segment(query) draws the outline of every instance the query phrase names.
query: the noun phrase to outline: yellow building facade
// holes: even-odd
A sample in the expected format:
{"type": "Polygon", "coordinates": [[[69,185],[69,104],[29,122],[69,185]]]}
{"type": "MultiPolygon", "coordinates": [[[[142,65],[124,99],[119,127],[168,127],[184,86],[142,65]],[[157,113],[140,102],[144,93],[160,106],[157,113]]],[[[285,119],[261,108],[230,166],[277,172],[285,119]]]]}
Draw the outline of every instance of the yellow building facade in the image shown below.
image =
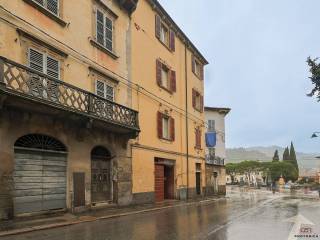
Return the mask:
{"type": "Polygon", "coordinates": [[[207,61],[156,0],[0,0],[0,219],[10,219],[16,216],[35,214],[56,210],[78,211],[112,204],[125,205],[201,196],[205,193],[204,122],[203,102],[204,88],[204,67],[207,61]]]}
{"type": "Polygon", "coordinates": [[[133,203],[155,201],[161,201],[165,199],[181,199],[204,195],[205,180],[204,147],[204,123],[203,102],[204,88],[203,67],[208,63],[205,59],[170,17],[157,1],[140,0],[137,9],[132,15],[132,82],[137,85],[137,90],[132,93],[133,107],[139,112],[140,118],[141,132],[138,138],[132,142],[133,190],[133,203]]]}

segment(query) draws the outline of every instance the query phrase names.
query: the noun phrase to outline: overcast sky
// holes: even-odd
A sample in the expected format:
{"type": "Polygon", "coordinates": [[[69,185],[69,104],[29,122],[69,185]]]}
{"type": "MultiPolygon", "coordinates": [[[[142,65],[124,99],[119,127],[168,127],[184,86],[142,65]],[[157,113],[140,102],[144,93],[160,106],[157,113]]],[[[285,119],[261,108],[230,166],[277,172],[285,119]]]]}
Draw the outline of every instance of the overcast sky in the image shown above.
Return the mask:
{"type": "Polygon", "coordinates": [[[265,146],[274,145],[286,146],[293,140],[298,151],[311,152],[320,152],[320,139],[309,139],[313,131],[320,131],[320,104],[314,99],[306,97],[306,93],[312,88],[308,78],[309,74],[306,60],[308,56],[320,57],[320,0],[179,0],[160,0],[162,5],[208,60],[211,64],[206,67],[205,95],[205,104],[209,106],[222,107],[231,107],[232,111],[226,121],[226,127],[227,147],[265,146]]]}

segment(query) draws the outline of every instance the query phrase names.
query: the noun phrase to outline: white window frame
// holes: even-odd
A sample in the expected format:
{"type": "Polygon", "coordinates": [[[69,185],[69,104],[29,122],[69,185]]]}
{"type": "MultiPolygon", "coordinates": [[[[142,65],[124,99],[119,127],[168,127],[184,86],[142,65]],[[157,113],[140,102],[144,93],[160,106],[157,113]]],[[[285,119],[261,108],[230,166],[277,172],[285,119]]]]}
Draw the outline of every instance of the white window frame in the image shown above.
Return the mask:
{"type": "MultiPolygon", "coordinates": [[[[58,78],[53,78],[59,80],[60,80],[61,73],[60,68],[60,61],[56,58],[44,51],[42,51],[32,47],[29,47],[28,50],[28,66],[31,68],[30,50],[31,49],[36,52],[43,54],[43,71],[42,73],[47,75],[47,58],[50,57],[52,59],[57,61],[58,63],[58,78]]],[[[36,69],[35,71],[37,71],[36,69]]]]}
{"type": "Polygon", "coordinates": [[[96,25],[96,38],[97,42],[101,45],[101,43],[99,43],[97,37],[98,39],[98,10],[103,16],[103,43],[104,41],[103,47],[109,51],[112,52],[114,52],[114,19],[107,14],[102,10],[99,8],[97,8],[96,11],[96,17],[95,21],[96,25]],[[111,27],[112,37],[111,35],[111,48],[113,49],[109,49],[107,46],[107,40],[109,40],[110,42],[110,39],[107,39],[106,30],[106,18],[108,18],[111,22],[112,26],[111,27]]]}
{"type": "Polygon", "coordinates": [[[195,69],[195,73],[199,78],[201,74],[201,65],[195,58],[194,60],[195,69]]]}
{"type": "Polygon", "coordinates": [[[110,101],[115,102],[115,86],[111,84],[109,84],[105,81],[104,80],[96,79],[95,84],[95,93],[98,97],[99,96],[98,93],[97,83],[100,82],[104,84],[103,87],[104,85],[104,96],[103,98],[110,101]],[[113,89],[112,99],[111,101],[108,97],[107,99],[107,87],[109,87],[113,89]]]}
{"type": "Polygon", "coordinates": [[[48,0],[43,0],[43,4],[40,4],[38,1],[34,0],[33,0],[35,3],[44,8],[51,13],[59,17],[60,15],[60,0],[57,0],[57,13],[56,13],[52,11],[48,8],[48,0]]]}
{"type": "Polygon", "coordinates": [[[170,89],[170,83],[171,85],[170,78],[170,73],[169,75],[170,70],[162,64],[161,73],[161,83],[162,87],[167,88],[165,89],[170,89]],[[162,83],[164,83],[163,75],[166,75],[166,86],[162,83]]]}

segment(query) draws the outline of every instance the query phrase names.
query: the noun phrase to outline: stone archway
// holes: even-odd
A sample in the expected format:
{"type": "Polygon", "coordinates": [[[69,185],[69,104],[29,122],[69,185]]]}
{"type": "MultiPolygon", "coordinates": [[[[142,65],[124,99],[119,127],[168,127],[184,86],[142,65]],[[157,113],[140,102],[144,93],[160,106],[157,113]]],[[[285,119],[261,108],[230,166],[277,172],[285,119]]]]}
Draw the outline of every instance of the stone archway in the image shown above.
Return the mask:
{"type": "Polygon", "coordinates": [[[52,137],[40,134],[29,134],[19,138],[14,145],[14,160],[15,160],[13,177],[14,181],[14,190],[13,199],[14,215],[29,213],[39,212],[58,209],[66,209],[66,201],[67,149],[63,143],[52,137]]]}
{"type": "Polygon", "coordinates": [[[91,152],[91,199],[92,203],[107,202],[111,202],[113,198],[113,194],[112,189],[113,189],[112,176],[112,167],[111,154],[109,150],[100,146],[96,146],[98,147],[93,148],[91,152]]]}

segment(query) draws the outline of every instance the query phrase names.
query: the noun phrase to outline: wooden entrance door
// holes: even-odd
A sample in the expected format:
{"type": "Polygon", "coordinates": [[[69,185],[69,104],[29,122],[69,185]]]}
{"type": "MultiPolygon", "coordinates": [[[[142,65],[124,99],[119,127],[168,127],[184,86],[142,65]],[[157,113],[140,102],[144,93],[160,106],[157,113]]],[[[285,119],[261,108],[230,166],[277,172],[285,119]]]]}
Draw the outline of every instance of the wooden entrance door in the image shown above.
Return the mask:
{"type": "Polygon", "coordinates": [[[111,199],[111,178],[110,174],[111,170],[111,161],[106,159],[103,159],[96,158],[92,159],[92,168],[91,173],[92,171],[91,192],[92,202],[103,202],[110,201],[111,199]]]}
{"type": "Polygon", "coordinates": [[[156,202],[160,202],[164,200],[164,165],[155,164],[155,200],[156,202]]]}
{"type": "Polygon", "coordinates": [[[200,172],[196,172],[196,192],[199,196],[201,193],[201,174],[200,172]]]}

